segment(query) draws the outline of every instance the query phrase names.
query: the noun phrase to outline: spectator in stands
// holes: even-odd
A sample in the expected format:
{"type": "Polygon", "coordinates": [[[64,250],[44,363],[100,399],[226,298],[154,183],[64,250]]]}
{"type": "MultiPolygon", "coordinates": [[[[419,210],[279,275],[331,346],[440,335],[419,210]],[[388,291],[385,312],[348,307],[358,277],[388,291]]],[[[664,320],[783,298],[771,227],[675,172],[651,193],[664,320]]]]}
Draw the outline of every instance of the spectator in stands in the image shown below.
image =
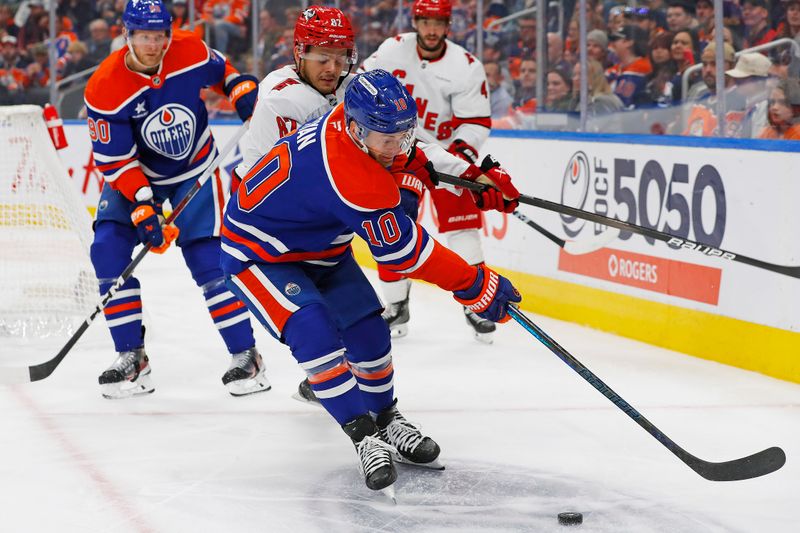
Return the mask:
{"type": "Polygon", "coordinates": [[[26,71],[27,62],[20,55],[16,37],[7,34],[0,37],[0,43],[2,55],[0,57],[0,105],[16,105],[24,102],[26,88],[31,83],[26,71]]]}
{"type": "Polygon", "coordinates": [[[642,57],[646,52],[646,32],[637,26],[633,25],[628,25],[623,27],[621,31],[610,34],[611,45],[620,62],[612,67],[606,72],[613,91],[620,99],[628,110],[637,106],[648,102],[646,87],[647,81],[652,72],[652,67],[647,57],[642,57]]]}
{"type": "Polygon", "coordinates": [[[95,13],[94,1],[86,0],[60,0],[56,12],[59,18],[68,18],[72,26],[67,29],[75,32],[79,36],[83,38],[87,37],[88,26],[95,13]]]}
{"type": "Polygon", "coordinates": [[[47,87],[50,77],[48,51],[47,46],[41,42],[31,46],[30,51],[32,60],[26,69],[27,74],[30,80],[30,86],[35,87],[47,87]]]}
{"type": "Polygon", "coordinates": [[[800,42],[800,0],[784,0],[785,15],[779,26],[778,33],[778,38],[790,38],[800,42]]]}
{"type": "Polygon", "coordinates": [[[781,80],[771,92],[768,102],[768,119],[769,125],[761,131],[758,137],[765,139],[787,139],[800,140],[800,83],[799,79],[792,79],[781,80]]]}
{"type": "Polygon", "coordinates": [[[625,11],[625,6],[621,5],[616,5],[611,8],[608,13],[607,28],[609,34],[621,31],[621,30],[626,24],[624,13],[625,11]]]}
{"type": "MultiPolygon", "coordinates": [[[[190,21],[188,0],[173,0],[172,4],[171,13],[173,18],[172,25],[172,29],[179,29],[190,30],[191,26],[190,21]]],[[[195,22],[193,32],[201,39],[205,37],[205,31],[204,20],[200,14],[202,10],[196,9],[195,14],[195,22]]]]}
{"type": "Polygon", "coordinates": [[[667,29],[675,33],[680,31],[693,29],[697,26],[697,22],[694,18],[695,8],[693,4],[687,0],[671,0],[668,5],[666,18],[667,22],[667,29]]]}
{"type": "MultiPolygon", "coordinates": [[[[712,42],[707,45],[701,56],[702,65],[701,72],[701,79],[690,86],[685,100],[688,102],[698,101],[716,93],[716,79],[717,75],[716,58],[716,43],[712,42]]],[[[724,68],[727,74],[733,67],[735,59],[735,55],[733,47],[726,42],[723,51],[724,63],[724,68]]],[[[729,78],[726,81],[726,86],[732,86],[735,81],[729,78]]]]}
{"type": "Polygon", "coordinates": [[[769,75],[772,65],[771,61],[765,56],[759,53],[745,53],[738,58],[735,68],[726,70],[726,75],[734,81],[736,87],[735,92],[745,100],[745,116],[743,120],[742,137],[756,137],[767,125],[768,104],[767,99],[770,91],[769,84],[769,75]]]}
{"type": "Polygon", "coordinates": [[[606,68],[610,67],[611,64],[608,58],[608,37],[606,33],[599,29],[595,29],[587,33],[587,56],[598,61],[606,68]]]}
{"type": "MultiPolygon", "coordinates": [[[[688,116],[683,134],[693,136],[715,136],[719,134],[718,113],[718,97],[719,89],[716,84],[716,43],[712,42],[707,46],[702,55],[703,66],[702,71],[704,84],[707,89],[690,107],[688,116]]],[[[745,98],[740,94],[736,93],[733,79],[725,75],[725,137],[740,137],[744,135],[742,131],[745,115],[745,98]]],[[[733,48],[726,43],[723,53],[726,67],[733,65],[734,57],[733,48]]]]}
{"type": "Polygon", "coordinates": [[[2,4],[0,7],[0,36],[5,35],[9,35],[16,38],[19,32],[19,28],[14,21],[14,15],[10,6],[6,4],[2,4]]]}
{"type": "Polygon", "coordinates": [[[557,69],[563,72],[571,71],[572,66],[569,62],[565,60],[563,55],[564,47],[563,41],[559,33],[551,32],[547,34],[547,56],[549,69],[557,69]]]}
{"type": "Polygon", "coordinates": [[[714,28],[714,5],[713,0],[698,0],[695,7],[697,22],[698,24],[696,30],[697,37],[700,45],[701,51],[711,40],[711,35],[714,28]]]}
{"type": "Polygon", "coordinates": [[[19,45],[20,49],[25,50],[29,49],[34,44],[41,42],[47,37],[48,33],[47,28],[43,28],[40,23],[40,19],[47,16],[43,6],[43,0],[29,0],[28,4],[29,12],[25,22],[21,27],[18,36],[19,45]]]}
{"type": "Polygon", "coordinates": [[[555,112],[567,112],[572,110],[572,81],[570,76],[562,70],[554,69],[548,70],[546,81],[546,95],[542,111],[555,112]]]}
{"type": "MultiPolygon", "coordinates": [[[[588,95],[587,108],[587,114],[590,116],[597,116],[622,111],[624,108],[622,101],[613,93],[604,74],[604,70],[601,64],[595,59],[587,59],[587,66],[588,73],[587,82],[588,95]]],[[[581,71],[580,64],[576,64],[573,69],[572,84],[574,94],[571,107],[573,111],[579,111],[580,107],[580,92],[581,71]]]]}
{"type": "Polygon", "coordinates": [[[283,29],[272,15],[268,9],[262,9],[259,13],[259,32],[257,42],[256,55],[260,58],[262,62],[266,62],[274,49],[275,45],[282,35],[283,29]]]}
{"type": "Polygon", "coordinates": [[[744,24],[744,35],[743,48],[749,48],[770,42],[777,37],[777,32],[769,26],[769,18],[766,0],[744,0],[742,9],[742,13],[744,24]]]}
{"type": "Polygon", "coordinates": [[[110,29],[106,20],[99,18],[89,23],[89,39],[86,44],[87,48],[87,58],[94,64],[98,64],[109,55],[111,47],[111,38],[110,29]]]}
{"type": "Polygon", "coordinates": [[[652,72],[647,82],[646,91],[649,101],[657,107],[670,107],[673,102],[673,79],[678,69],[672,58],[671,49],[674,33],[665,30],[651,38],[649,45],[649,56],[652,68],[652,72]]]}
{"type": "Polygon", "coordinates": [[[650,39],[651,39],[657,34],[663,31],[658,25],[652,10],[646,7],[627,7],[625,10],[625,16],[631,23],[635,24],[645,31],[650,39]]]}
{"type": "Polygon", "coordinates": [[[511,107],[513,102],[512,97],[503,84],[504,78],[500,64],[495,61],[485,61],[483,64],[490,92],[491,114],[491,118],[500,118],[506,115],[511,107]]]}
{"type": "Polygon", "coordinates": [[[74,41],[68,46],[66,55],[64,56],[66,60],[62,73],[60,77],[64,78],[73,74],[87,70],[96,64],[88,56],[88,48],[86,44],[80,41],[74,41]]]}
{"type": "MultiPolygon", "coordinates": [[[[687,68],[695,64],[695,56],[698,44],[694,33],[688,30],[683,30],[676,33],[672,41],[671,50],[671,57],[676,66],[676,73],[672,81],[673,91],[673,101],[677,103],[683,101],[684,96],[682,93],[682,78],[684,73],[687,68]]],[[[691,83],[696,80],[690,80],[691,83]]]]}
{"type": "Polygon", "coordinates": [[[536,20],[535,16],[523,16],[518,19],[518,28],[517,39],[510,45],[507,53],[507,57],[514,58],[535,57],[536,49],[536,20]]]}
{"type": "Polygon", "coordinates": [[[243,39],[247,33],[247,29],[244,23],[248,16],[250,8],[249,0],[207,0],[203,7],[206,24],[210,25],[214,41],[214,48],[224,54],[228,54],[231,39],[243,39]]]}
{"type": "Polygon", "coordinates": [[[526,58],[521,61],[520,66],[520,77],[515,84],[516,86],[514,94],[513,108],[517,111],[528,114],[536,112],[536,84],[537,68],[536,61],[532,58],[526,58]]]}
{"type": "Polygon", "coordinates": [[[369,22],[358,50],[359,56],[364,58],[368,57],[377,50],[380,45],[386,38],[386,32],[383,25],[380,21],[376,20],[369,22]]]}

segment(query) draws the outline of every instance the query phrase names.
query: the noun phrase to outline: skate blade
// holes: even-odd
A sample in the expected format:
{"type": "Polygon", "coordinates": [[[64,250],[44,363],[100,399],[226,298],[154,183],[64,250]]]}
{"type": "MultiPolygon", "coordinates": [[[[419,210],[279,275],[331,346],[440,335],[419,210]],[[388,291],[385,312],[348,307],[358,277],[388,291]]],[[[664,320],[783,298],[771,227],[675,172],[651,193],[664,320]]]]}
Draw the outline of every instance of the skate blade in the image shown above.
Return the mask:
{"type": "Polygon", "coordinates": [[[262,373],[254,378],[243,380],[232,381],[226,384],[228,391],[232,396],[237,397],[246,396],[271,390],[271,384],[262,373]]]}
{"type": "Polygon", "coordinates": [[[397,503],[396,495],[394,486],[393,484],[378,491],[383,494],[392,504],[396,505],[397,503]]]}
{"type": "Polygon", "coordinates": [[[416,463],[409,460],[404,457],[398,453],[399,454],[393,454],[393,458],[395,462],[403,465],[410,466],[418,468],[427,469],[438,471],[441,471],[445,470],[445,466],[440,462],[438,458],[428,463],[416,463]]]}
{"type": "Polygon", "coordinates": [[[485,344],[489,345],[493,344],[493,332],[489,333],[482,333],[474,332],[474,336],[477,341],[485,344]]]}
{"type": "Polygon", "coordinates": [[[149,373],[141,374],[134,382],[124,382],[105,384],[101,385],[101,393],[104,398],[109,399],[124,399],[149,394],[154,392],[154,388],[149,373]]]}
{"type": "Polygon", "coordinates": [[[301,402],[307,404],[313,405],[318,407],[322,407],[321,403],[318,401],[310,400],[302,396],[297,392],[295,392],[292,396],[292,398],[301,402]]]}
{"type": "Polygon", "coordinates": [[[390,333],[392,338],[400,338],[405,337],[408,333],[408,324],[399,324],[401,325],[390,326],[390,333]]]}

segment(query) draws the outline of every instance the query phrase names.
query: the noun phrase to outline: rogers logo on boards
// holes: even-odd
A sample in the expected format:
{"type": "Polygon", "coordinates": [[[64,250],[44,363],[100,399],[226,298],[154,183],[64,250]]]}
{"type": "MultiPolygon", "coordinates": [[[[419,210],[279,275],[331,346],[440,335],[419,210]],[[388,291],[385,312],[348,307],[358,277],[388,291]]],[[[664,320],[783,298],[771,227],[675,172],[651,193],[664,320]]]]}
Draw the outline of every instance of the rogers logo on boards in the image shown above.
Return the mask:
{"type": "Polygon", "coordinates": [[[560,250],[558,267],[560,271],[567,272],[659,293],[713,305],[718,305],[721,276],[721,269],[626,251],[605,248],[594,252],[583,255],[572,255],[560,250]]]}

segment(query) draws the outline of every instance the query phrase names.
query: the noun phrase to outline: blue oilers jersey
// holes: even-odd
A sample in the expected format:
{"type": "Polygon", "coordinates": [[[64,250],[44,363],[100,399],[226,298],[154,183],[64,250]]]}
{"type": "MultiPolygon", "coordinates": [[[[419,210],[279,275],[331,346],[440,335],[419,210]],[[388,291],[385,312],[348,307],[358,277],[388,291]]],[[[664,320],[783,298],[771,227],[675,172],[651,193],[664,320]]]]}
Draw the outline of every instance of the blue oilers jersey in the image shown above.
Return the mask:
{"type": "Polygon", "coordinates": [[[423,228],[407,216],[399,205],[400,195],[394,177],[376,161],[357,147],[345,130],[343,106],[339,105],[327,114],[304,125],[293,134],[282,139],[252,167],[226,208],[222,231],[222,266],[227,275],[236,275],[251,263],[305,262],[318,265],[335,265],[352,252],[349,244],[356,234],[366,241],[375,260],[391,270],[433,282],[449,290],[456,290],[469,285],[475,278],[476,270],[455,254],[437,243],[423,228]]]}
{"type": "Polygon", "coordinates": [[[129,49],[124,48],[112,54],[102,62],[90,79],[85,92],[89,128],[96,163],[108,184],[124,193],[143,185],[142,173],[152,185],[170,185],[195,177],[211,164],[215,150],[204,102],[200,98],[201,89],[222,83],[231,68],[224,57],[207,47],[199,38],[188,32],[176,30],[157,74],[150,76],[130,70],[124,61],[129,49]],[[134,187],[124,185],[125,180],[139,183],[134,187]]]}

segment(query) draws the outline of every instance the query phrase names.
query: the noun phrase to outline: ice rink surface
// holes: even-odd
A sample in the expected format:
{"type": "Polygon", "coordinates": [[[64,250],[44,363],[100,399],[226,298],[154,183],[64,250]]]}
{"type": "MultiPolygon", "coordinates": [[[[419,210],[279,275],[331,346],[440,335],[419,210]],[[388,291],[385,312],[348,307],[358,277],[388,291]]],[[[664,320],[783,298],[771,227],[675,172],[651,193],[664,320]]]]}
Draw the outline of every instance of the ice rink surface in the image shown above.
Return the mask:
{"type": "MultiPolygon", "coordinates": [[[[51,377],[38,383],[0,388],[0,530],[12,532],[236,532],[501,531],[666,532],[797,532],[800,474],[800,386],[646,345],[545,317],[530,315],[540,326],[675,441],[702,459],[719,462],[744,456],[774,445],[781,446],[788,456],[786,467],[764,478],[715,484],[698,476],[514,322],[501,326],[491,347],[474,342],[457,305],[449,295],[430,286],[414,284],[410,335],[394,343],[395,381],[400,410],[441,444],[444,473],[398,466],[397,506],[363,486],[352,445],[326,412],[290,398],[303,375],[287,351],[257,325],[256,336],[274,389],[246,398],[232,398],[219,381],[230,360],[178,252],[174,248],[164,256],[147,257],[136,273],[142,282],[155,394],[114,402],[101,398],[96,378],[116,356],[102,318],[94,324],[51,377]],[[582,511],[584,525],[568,528],[558,525],[556,515],[563,511],[582,511]]],[[[39,363],[54,355],[64,340],[41,346],[0,339],[3,365],[39,363]]]]}

